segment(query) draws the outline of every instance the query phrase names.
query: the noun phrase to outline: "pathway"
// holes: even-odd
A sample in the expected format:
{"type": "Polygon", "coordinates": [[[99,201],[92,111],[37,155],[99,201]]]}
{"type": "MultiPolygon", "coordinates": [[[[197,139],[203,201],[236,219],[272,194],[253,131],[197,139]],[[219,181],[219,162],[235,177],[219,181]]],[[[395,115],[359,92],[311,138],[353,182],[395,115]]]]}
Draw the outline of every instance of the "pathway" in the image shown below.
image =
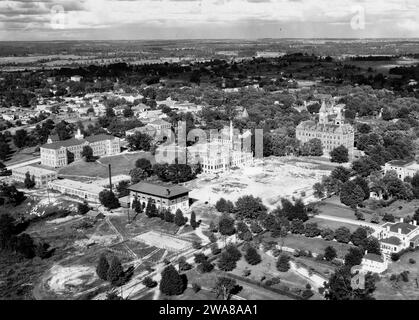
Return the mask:
{"type": "Polygon", "coordinates": [[[367,222],[361,220],[357,220],[346,218],[331,216],[329,215],[320,214],[313,216],[316,218],[333,221],[356,225],[361,226],[369,227],[375,230],[376,231],[381,229],[381,227],[377,224],[375,224],[367,222]]]}

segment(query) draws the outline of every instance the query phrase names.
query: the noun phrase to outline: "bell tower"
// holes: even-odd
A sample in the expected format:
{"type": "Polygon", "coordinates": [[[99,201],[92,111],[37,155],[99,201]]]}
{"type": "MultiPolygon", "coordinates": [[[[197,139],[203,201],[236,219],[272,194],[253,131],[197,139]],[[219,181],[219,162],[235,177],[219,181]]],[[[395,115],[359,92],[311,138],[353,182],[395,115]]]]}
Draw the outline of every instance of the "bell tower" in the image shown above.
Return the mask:
{"type": "Polygon", "coordinates": [[[326,104],[324,100],[323,99],[321,107],[319,111],[319,124],[327,124],[328,122],[328,114],[326,104]]]}

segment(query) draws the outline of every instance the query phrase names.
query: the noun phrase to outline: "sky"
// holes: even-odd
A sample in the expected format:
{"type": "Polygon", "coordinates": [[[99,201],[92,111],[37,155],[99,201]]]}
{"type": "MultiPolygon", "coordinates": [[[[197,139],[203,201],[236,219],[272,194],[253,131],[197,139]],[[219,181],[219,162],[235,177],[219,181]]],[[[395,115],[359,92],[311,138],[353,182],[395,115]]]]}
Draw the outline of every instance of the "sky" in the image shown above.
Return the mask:
{"type": "Polygon", "coordinates": [[[404,38],[419,37],[419,0],[413,0],[38,0],[0,0],[0,41],[19,40],[110,40],[151,39],[224,39],[287,38],[404,38]]]}

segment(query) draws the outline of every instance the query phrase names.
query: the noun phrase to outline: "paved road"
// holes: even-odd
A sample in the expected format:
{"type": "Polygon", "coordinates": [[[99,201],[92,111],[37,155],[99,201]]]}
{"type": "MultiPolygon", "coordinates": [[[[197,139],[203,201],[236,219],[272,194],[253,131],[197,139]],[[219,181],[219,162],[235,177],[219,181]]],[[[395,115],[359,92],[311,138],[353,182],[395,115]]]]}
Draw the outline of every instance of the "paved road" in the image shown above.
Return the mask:
{"type": "Polygon", "coordinates": [[[359,220],[357,220],[346,218],[331,216],[330,215],[318,214],[313,217],[318,218],[333,221],[345,223],[352,224],[360,226],[366,226],[371,228],[375,230],[376,231],[381,228],[378,224],[375,224],[359,220]]]}

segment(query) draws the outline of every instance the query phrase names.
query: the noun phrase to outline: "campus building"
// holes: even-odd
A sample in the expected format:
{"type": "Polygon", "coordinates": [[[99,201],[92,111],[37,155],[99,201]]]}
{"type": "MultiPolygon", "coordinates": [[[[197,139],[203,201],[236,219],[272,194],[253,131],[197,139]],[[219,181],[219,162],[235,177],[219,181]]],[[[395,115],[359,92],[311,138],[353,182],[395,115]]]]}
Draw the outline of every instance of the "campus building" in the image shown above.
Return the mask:
{"type": "Polygon", "coordinates": [[[172,185],[158,184],[145,182],[141,182],[136,184],[129,187],[128,190],[130,190],[130,199],[131,207],[134,200],[140,201],[145,207],[150,199],[155,204],[158,209],[164,208],[165,209],[169,209],[173,214],[178,208],[184,212],[189,209],[189,194],[190,190],[179,185],[172,185]]]}
{"type": "Polygon", "coordinates": [[[407,177],[413,177],[419,170],[419,165],[416,161],[396,160],[392,160],[394,161],[387,162],[384,167],[384,172],[385,174],[391,171],[395,171],[399,179],[403,180],[407,177]]]}
{"type": "Polygon", "coordinates": [[[318,122],[310,120],[301,122],[296,129],[296,137],[300,142],[305,143],[312,139],[316,138],[321,141],[323,148],[323,154],[326,156],[330,156],[330,152],[337,147],[344,145],[348,150],[349,159],[352,160],[354,156],[354,129],[350,124],[344,123],[342,115],[339,110],[334,120],[329,120],[329,115],[331,117],[334,109],[333,105],[327,106],[325,101],[323,101],[319,114],[319,120],[318,122]]]}
{"type": "Polygon", "coordinates": [[[74,161],[80,160],[82,158],[81,154],[84,146],[90,146],[93,151],[93,156],[97,157],[115,155],[120,153],[120,139],[110,135],[103,134],[91,136],[84,138],[79,129],[74,138],[67,140],[53,142],[45,144],[40,148],[41,158],[41,164],[47,166],[57,168],[65,166],[74,161]]]}
{"type": "Polygon", "coordinates": [[[366,272],[379,273],[381,273],[388,269],[388,260],[386,259],[381,255],[376,254],[367,252],[364,256],[361,263],[362,270],[366,272]]]}
{"type": "Polygon", "coordinates": [[[82,183],[82,182],[66,179],[56,180],[48,183],[48,188],[59,192],[68,195],[76,197],[89,202],[99,203],[99,193],[104,190],[104,188],[95,184],[82,183]]]}
{"type": "Polygon", "coordinates": [[[410,223],[405,223],[402,217],[398,222],[393,223],[389,222],[383,224],[379,230],[373,233],[373,236],[377,238],[380,242],[381,251],[386,258],[390,259],[392,253],[397,253],[401,251],[410,247],[413,248],[417,247],[419,244],[419,228],[415,220],[410,223]]]}
{"type": "Polygon", "coordinates": [[[43,168],[35,166],[24,166],[22,167],[16,168],[12,170],[12,179],[18,182],[24,182],[26,178],[26,174],[29,173],[31,179],[34,179],[35,185],[38,188],[48,187],[47,186],[49,182],[57,179],[57,173],[56,171],[43,168]]]}
{"type": "Polygon", "coordinates": [[[226,172],[233,168],[247,166],[253,164],[253,153],[250,146],[250,140],[251,133],[248,131],[242,134],[235,134],[233,130],[232,122],[230,122],[230,128],[224,128],[219,135],[214,135],[210,137],[208,142],[204,143],[197,143],[187,149],[188,157],[188,161],[201,164],[202,171],[205,173],[218,174],[226,172]],[[249,142],[246,146],[245,141],[249,142]]]}

